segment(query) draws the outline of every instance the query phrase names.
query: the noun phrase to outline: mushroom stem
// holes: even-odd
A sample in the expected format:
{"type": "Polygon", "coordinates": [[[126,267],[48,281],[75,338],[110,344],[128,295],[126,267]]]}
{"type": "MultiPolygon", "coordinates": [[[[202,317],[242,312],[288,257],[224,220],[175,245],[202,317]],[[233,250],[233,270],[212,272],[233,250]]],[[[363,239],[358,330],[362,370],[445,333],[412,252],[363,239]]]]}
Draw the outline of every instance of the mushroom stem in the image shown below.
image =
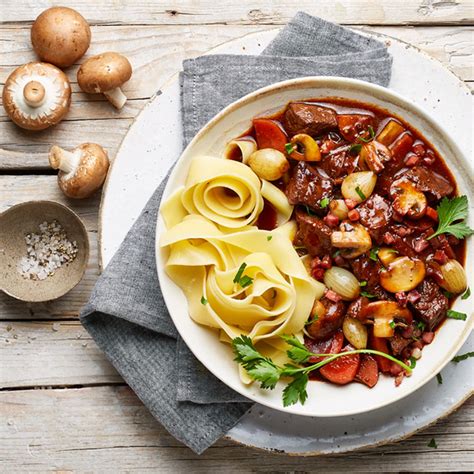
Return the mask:
{"type": "Polygon", "coordinates": [[[43,103],[45,99],[45,88],[40,82],[32,80],[28,82],[25,86],[23,90],[23,94],[26,104],[30,106],[35,108],[40,107],[43,103]]]}
{"type": "Polygon", "coordinates": [[[71,152],[67,151],[56,145],[51,148],[49,155],[49,163],[53,169],[58,169],[66,174],[74,173],[80,163],[80,153],[71,152]]]}
{"type": "Polygon", "coordinates": [[[112,105],[118,109],[121,109],[127,101],[127,97],[125,95],[122,91],[120,87],[116,87],[116,88],[104,92],[104,94],[108,100],[112,103],[112,105]]]}

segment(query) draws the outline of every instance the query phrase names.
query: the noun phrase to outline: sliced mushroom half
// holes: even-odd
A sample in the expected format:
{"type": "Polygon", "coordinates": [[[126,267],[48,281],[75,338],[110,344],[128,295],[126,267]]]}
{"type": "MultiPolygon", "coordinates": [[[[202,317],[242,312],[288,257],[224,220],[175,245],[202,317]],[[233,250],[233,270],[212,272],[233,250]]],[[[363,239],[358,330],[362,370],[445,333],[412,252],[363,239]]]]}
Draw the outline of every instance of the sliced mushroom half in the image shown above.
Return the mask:
{"type": "Polygon", "coordinates": [[[341,249],[341,255],[346,258],[351,259],[359,256],[366,252],[371,248],[372,244],[371,238],[367,230],[363,225],[346,221],[340,224],[339,231],[336,231],[331,234],[331,242],[333,246],[341,249]]]}

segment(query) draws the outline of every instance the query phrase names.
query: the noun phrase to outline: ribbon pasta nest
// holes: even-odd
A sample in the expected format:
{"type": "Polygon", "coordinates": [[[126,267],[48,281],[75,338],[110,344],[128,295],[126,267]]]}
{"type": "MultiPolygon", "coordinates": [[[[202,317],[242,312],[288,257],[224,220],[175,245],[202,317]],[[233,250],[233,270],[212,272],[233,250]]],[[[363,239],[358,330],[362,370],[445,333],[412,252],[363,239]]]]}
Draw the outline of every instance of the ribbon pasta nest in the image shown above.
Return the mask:
{"type": "MultiPolygon", "coordinates": [[[[169,255],[166,264],[166,270],[171,279],[181,287],[187,298],[190,317],[198,323],[219,330],[221,341],[228,342],[241,335],[246,335],[255,343],[261,343],[263,350],[286,351],[279,334],[301,334],[316,299],[321,298],[325,286],[311,278],[292,244],[296,224],[289,220],[292,210],[284,194],[271,183],[259,179],[251,169],[242,163],[211,157],[197,157],[192,161],[185,185],[179,189],[162,205],[161,210],[167,229],[160,237],[160,247],[168,249],[169,255]],[[277,210],[279,227],[272,231],[260,230],[254,225],[263,208],[265,198],[277,210]]],[[[242,380],[247,381],[242,371],[242,380]]]]}

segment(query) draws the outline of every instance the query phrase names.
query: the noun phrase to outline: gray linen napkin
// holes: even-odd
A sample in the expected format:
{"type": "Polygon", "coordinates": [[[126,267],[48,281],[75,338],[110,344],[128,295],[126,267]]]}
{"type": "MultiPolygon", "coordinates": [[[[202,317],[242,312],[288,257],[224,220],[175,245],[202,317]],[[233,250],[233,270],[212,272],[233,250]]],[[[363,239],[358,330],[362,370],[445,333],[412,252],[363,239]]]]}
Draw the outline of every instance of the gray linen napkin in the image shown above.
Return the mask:
{"type": "MultiPolygon", "coordinates": [[[[81,322],[118,371],[151,412],[172,435],[198,453],[202,452],[233,426],[250,407],[251,403],[231,390],[212,375],[196,360],[179,337],[169,315],[161,294],[155,266],[155,223],[166,179],[159,186],[113,258],[98,280],[88,303],[81,312],[81,322]]],[[[208,120],[224,107],[247,93],[269,84],[290,78],[319,75],[333,75],[357,78],[388,86],[391,72],[391,59],[383,44],[341,27],[303,13],[299,13],[278,35],[260,56],[215,55],[184,61],[180,82],[185,146],[208,120]]]]}

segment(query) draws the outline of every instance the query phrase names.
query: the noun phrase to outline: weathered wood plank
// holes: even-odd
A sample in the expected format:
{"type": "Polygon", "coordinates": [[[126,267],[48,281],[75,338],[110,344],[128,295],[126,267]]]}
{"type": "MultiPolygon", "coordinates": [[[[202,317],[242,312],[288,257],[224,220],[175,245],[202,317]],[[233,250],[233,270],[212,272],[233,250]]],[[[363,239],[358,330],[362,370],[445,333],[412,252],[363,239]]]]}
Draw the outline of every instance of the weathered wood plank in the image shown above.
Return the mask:
{"type": "MultiPolygon", "coordinates": [[[[259,5],[249,0],[242,0],[238,2],[216,2],[212,0],[202,0],[198,2],[191,0],[158,0],[151,2],[128,2],[109,0],[91,3],[87,0],[74,0],[67,3],[71,7],[75,8],[83,14],[91,24],[228,24],[280,24],[289,20],[296,12],[301,10],[340,23],[379,24],[439,24],[468,23],[472,22],[472,2],[468,0],[449,0],[445,1],[429,0],[341,0],[335,3],[331,0],[301,0],[296,3],[290,0],[281,0],[259,5]]],[[[49,0],[41,2],[19,2],[15,0],[2,0],[2,21],[7,22],[30,22],[49,5],[57,3],[49,0]]]]}
{"type": "Polygon", "coordinates": [[[98,228],[97,217],[97,211],[100,200],[100,192],[90,198],[81,200],[73,200],[66,197],[59,188],[56,175],[21,175],[17,176],[7,175],[0,175],[0,212],[1,212],[16,204],[29,200],[52,200],[63,204],[69,207],[81,217],[88,231],[97,232],[98,228]]]}
{"type": "MultiPolygon", "coordinates": [[[[30,132],[19,129],[8,120],[4,111],[0,107],[0,169],[6,170],[19,169],[48,169],[46,154],[52,144],[59,143],[65,146],[73,146],[85,141],[96,141],[108,148],[110,155],[114,155],[131,121],[139,112],[148,99],[180,66],[183,59],[201,54],[219,43],[262,28],[253,26],[196,26],[132,27],[128,26],[94,27],[94,41],[89,54],[94,54],[105,49],[114,49],[122,52],[130,58],[135,70],[134,75],[124,89],[130,99],[122,111],[117,111],[100,96],[83,94],[78,88],[75,76],[77,65],[68,71],[74,89],[72,107],[66,119],[56,127],[40,132],[30,132]]],[[[387,34],[417,45],[440,60],[466,81],[474,79],[472,35],[474,28],[466,27],[378,27],[372,29],[377,32],[387,34]]],[[[30,44],[28,26],[16,29],[0,28],[0,82],[4,81],[13,67],[34,59],[30,44]]]]}
{"type": "Polygon", "coordinates": [[[0,358],[2,365],[0,389],[24,387],[80,385],[122,382],[121,378],[114,369],[79,322],[64,321],[60,322],[6,322],[0,323],[0,358]]]}
{"type": "Polygon", "coordinates": [[[201,456],[195,455],[170,436],[152,417],[128,387],[116,386],[112,387],[97,387],[63,390],[35,390],[0,392],[0,436],[0,457],[4,472],[29,471],[90,471],[93,466],[94,472],[143,471],[149,468],[161,473],[189,472],[200,473],[301,472],[343,472],[450,471],[471,471],[474,460],[474,440],[471,435],[474,423],[474,399],[468,402],[454,414],[408,440],[395,444],[345,455],[313,458],[297,458],[277,455],[243,447],[223,439],[201,456]],[[433,437],[438,445],[437,451],[426,446],[433,437]]]}

